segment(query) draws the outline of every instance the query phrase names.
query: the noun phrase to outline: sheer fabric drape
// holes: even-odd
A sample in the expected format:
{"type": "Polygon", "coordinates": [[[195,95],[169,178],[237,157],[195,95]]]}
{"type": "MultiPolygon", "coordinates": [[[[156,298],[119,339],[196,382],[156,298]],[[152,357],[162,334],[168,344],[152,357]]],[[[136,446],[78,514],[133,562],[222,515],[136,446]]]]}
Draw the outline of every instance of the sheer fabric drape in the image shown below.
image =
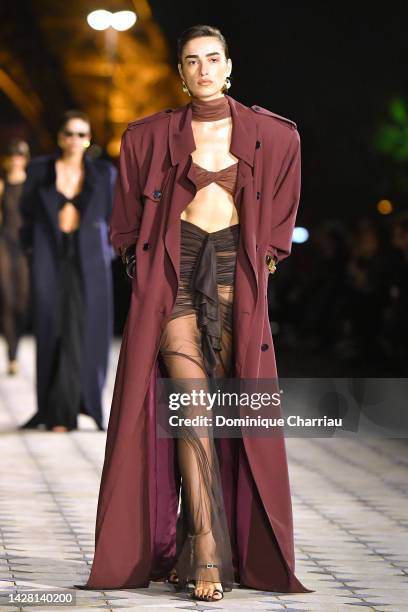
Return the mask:
{"type": "Polygon", "coordinates": [[[27,261],[19,240],[19,231],[21,224],[19,208],[23,187],[23,183],[13,184],[6,180],[2,199],[0,204],[0,326],[6,341],[9,361],[14,361],[17,356],[18,343],[24,329],[29,297],[29,273],[27,261]]]}
{"type": "MultiPolygon", "coordinates": [[[[234,294],[234,281],[239,232],[239,224],[210,233],[189,222],[181,220],[181,254],[179,290],[171,318],[167,325],[162,338],[160,354],[169,376],[180,393],[203,389],[211,390],[212,382],[232,375],[233,339],[232,334],[232,310],[234,294]]],[[[182,478],[180,511],[177,524],[177,557],[176,568],[181,585],[192,581],[221,582],[225,591],[232,590],[233,576],[232,555],[222,490],[216,444],[211,427],[201,428],[183,426],[177,441],[177,457],[182,478]]],[[[182,415],[187,417],[208,414],[205,406],[182,408],[182,415]]]]}

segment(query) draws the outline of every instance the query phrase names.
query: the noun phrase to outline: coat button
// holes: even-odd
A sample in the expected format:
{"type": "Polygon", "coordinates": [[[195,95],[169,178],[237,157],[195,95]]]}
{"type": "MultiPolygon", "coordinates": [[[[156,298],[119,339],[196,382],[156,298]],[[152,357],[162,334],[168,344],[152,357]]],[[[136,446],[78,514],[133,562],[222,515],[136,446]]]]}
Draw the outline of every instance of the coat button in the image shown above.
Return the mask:
{"type": "Polygon", "coordinates": [[[261,345],[261,349],[262,351],[266,351],[269,347],[270,346],[266,343],[265,343],[261,345]]]}
{"type": "Polygon", "coordinates": [[[256,149],[259,149],[261,146],[261,144],[259,140],[257,140],[256,143],[256,149]]]}
{"type": "Polygon", "coordinates": [[[151,244],[147,242],[143,244],[143,250],[148,250],[150,245],[151,244]]]}
{"type": "Polygon", "coordinates": [[[256,195],[257,200],[259,200],[261,195],[261,193],[259,192],[257,192],[256,195]]]}
{"type": "Polygon", "coordinates": [[[162,195],[162,192],[159,190],[155,190],[153,193],[153,198],[156,199],[160,199],[162,195]]]}

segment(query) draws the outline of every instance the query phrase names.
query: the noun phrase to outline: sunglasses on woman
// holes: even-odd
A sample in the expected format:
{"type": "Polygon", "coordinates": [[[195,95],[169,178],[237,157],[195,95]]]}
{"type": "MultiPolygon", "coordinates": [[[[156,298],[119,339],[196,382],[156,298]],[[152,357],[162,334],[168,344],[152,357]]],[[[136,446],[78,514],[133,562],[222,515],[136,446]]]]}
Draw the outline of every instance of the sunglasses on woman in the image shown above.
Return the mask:
{"type": "Polygon", "coordinates": [[[80,138],[82,138],[89,137],[89,133],[83,132],[76,132],[68,130],[63,130],[63,134],[67,137],[72,137],[77,136],[80,138]]]}

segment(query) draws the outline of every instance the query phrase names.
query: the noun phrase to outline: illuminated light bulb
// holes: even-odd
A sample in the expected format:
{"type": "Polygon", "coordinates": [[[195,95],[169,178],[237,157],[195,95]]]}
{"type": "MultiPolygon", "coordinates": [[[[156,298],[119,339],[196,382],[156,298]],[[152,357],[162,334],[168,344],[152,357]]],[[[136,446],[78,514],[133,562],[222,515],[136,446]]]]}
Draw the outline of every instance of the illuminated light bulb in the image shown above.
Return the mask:
{"type": "Polygon", "coordinates": [[[309,233],[307,229],[303,227],[299,226],[294,228],[292,238],[292,242],[300,244],[305,242],[307,241],[309,237],[309,233]]]}
{"type": "Polygon", "coordinates": [[[87,21],[91,28],[95,29],[100,31],[105,30],[112,25],[112,18],[113,16],[111,12],[106,10],[96,10],[87,15],[87,21]]]}
{"type": "Polygon", "coordinates": [[[391,202],[388,200],[384,199],[380,201],[379,201],[377,205],[377,211],[381,214],[385,215],[390,214],[393,210],[393,206],[391,202]]]}
{"type": "Polygon", "coordinates": [[[132,11],[119,11],[112,14],[112,16],[110,24],[115,30],[120,31],[124,31],[130,29],[136,22],[137,18],[136,14],[132,11]]]}

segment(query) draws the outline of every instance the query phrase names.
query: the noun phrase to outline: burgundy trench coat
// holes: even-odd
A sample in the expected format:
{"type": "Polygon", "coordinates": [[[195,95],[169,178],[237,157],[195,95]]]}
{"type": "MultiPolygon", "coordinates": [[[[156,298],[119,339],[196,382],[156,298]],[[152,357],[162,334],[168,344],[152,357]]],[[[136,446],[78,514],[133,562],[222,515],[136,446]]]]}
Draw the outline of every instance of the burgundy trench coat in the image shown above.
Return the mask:
{"type": "MultiPolygon", "coordinates": [[[[136,268],[132,288],[131,303],[122,341],[109,423],[96,520],[96,550],[90,577],[84,589],[147,588],[149,581],[170,570],[175,560],[175,541],[179,478],[174,439],[155,438],[155,405],[156,379],[161,373],[158,356],[161,338],[177,295],[180,259],[180,215],[196,194],[191,154],[195,149],[191,120],[191,104],[160,112],[129,124],[122,138],[119,173],[111,225],[111,241],[117,253],[136,242],[136,268]]],[[[277,374],[267,304],[268,269],[265,260],[266,253],[274,254],[278,261],[290,254],[292,233],[300,196],[300,138],[295,123],[257,106],[250,108],[227,96],[231,109],[233,125],[230,152],[240,160],[235,198],[239,205],[241,229],[237,259],[233,313],[235,376],[239,378],[274,378],[277,374]]],[[[224,497],[232,544],[236,579],[243,586],[263,590],[285,592],[309,592],[295,576],[292,512],[284,438],[247,437],[242,440],[221,439],[221,472],[224,497]]]]}

